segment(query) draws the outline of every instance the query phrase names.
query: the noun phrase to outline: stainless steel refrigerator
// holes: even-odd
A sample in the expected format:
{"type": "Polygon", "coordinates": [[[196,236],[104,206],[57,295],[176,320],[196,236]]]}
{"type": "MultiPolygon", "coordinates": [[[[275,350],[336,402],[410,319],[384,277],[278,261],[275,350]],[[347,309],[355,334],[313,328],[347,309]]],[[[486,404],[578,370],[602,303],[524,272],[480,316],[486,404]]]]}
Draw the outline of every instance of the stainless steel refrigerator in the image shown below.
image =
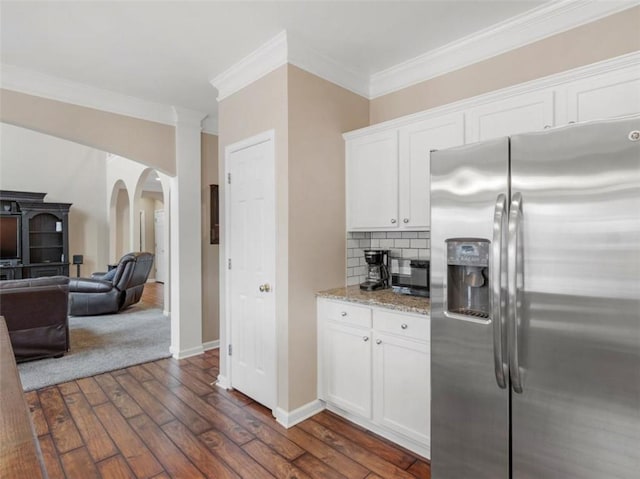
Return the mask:
{"type": "Polygon", "coordinates": [[[431,153],[431,313],[432,409],[431,454],[433,479],[640,479],[640,116],[565,126],[431,153]]]}

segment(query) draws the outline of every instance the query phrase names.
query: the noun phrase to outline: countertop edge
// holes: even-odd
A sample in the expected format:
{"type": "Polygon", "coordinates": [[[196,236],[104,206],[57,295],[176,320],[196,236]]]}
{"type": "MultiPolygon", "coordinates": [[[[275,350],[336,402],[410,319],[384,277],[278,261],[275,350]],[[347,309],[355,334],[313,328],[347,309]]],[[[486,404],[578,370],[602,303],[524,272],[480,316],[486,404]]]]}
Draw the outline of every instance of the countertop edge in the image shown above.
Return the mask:
{"type": "Polygon", "coordinates": [[[358,285],[354,286],[337,288],[317,292],[315,297],[326,299],[346,302],[373,307],[377,307],[394,311],[420,315],[430,317],[430,301],[426,298],[420,298],[404,295],[397,293],[393,293],[392,301],[388,300],[390,290],[371,292],[360,292],[358,285]],[[427,301],[426,307],[419,307],[406,304],[408,302],[414,302],[417,301],[427,301]],[[383,295],[387,300],[376,298],[376,295],[383,295]]]}

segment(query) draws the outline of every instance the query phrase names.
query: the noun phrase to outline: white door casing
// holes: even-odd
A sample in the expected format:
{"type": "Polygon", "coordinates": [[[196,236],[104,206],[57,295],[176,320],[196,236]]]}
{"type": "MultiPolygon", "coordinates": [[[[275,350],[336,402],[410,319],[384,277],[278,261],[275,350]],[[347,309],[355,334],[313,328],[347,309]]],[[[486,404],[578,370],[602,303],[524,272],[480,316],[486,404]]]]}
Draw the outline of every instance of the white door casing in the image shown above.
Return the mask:
{"type": "Polygon", "coordinates": [[[156,282],[164,283],[166,274],[165,269],[165,256],[164,233],[164,210],[155,210],[154,215],[154,226],[155,248],[155,265],[156,271],[155,278],[156,282]]]}
{"type": "Polygon", "coordinates": [[[274,132],[270,131],[227,147],[225,153],[225,169],[227,184],[225,190],[226,226],[225,230],[227,274],[227,353],[231,353],[229,359],[229,381],[231,387],[240,391],[274,411],[277,404],[275,291],[275,251],[276,246],[275,217],[275,167],[274,132]]]}

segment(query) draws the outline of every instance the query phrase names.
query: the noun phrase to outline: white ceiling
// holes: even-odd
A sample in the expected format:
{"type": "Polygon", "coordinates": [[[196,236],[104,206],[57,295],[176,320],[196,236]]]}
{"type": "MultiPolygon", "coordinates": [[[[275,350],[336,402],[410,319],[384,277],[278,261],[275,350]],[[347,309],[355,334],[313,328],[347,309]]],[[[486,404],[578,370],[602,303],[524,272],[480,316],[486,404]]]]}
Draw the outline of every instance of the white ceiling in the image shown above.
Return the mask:
{"type": "Polygon", "coordinates": [[[0,59],[2,63],[161,104],[178,106],[217,115],[216,91],[208,82],[283,30],[304,41],[309,47],[351,69],[366,75],[371,75],[539,6],[545,1],[456,0],[442,1],[210,1],[7,1],[0,2],[0,59]]]}

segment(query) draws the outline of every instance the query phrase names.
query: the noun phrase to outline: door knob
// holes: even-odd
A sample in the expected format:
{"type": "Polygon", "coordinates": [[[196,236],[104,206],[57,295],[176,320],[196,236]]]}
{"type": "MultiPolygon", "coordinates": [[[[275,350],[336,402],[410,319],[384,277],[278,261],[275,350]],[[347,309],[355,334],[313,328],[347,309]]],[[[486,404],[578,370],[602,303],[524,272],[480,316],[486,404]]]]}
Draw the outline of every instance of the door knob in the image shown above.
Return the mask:
{"type": "Polygon", "coordinates": [[[267,283],[264,284],[259,286],[259,291],[262,292],[269,292],[270,290],[271,289],[269,284],[267,283]]]}

